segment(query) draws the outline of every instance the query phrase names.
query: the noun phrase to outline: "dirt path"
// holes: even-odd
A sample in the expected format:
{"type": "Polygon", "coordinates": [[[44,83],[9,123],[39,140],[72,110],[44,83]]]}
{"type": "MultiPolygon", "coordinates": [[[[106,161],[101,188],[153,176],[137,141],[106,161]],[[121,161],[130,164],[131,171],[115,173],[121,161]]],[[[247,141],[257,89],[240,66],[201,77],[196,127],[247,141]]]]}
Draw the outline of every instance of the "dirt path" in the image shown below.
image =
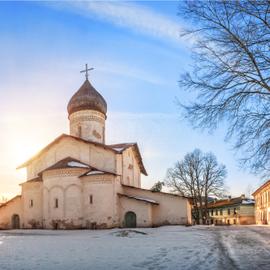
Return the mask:
{"type": "Polygon", "coordinates": [[[237,265],[236,261],[233,259],[229,251],[223,241],[222,231],[218,229],[216,230],[211,230],[213,231],[211,232],[215,234],[216,248],[218,251],[218,258],[217,269],[232,270],[236,270],[240,269],[237,265]]]}
{"type": "Polygon", "coordinates": [[[252,270],[256,269],[265,270],[270,270],[270,259],[269,238],[270,234],[266,233],[253,227],[244,226],[246,227],[238,227],[234,226],[236,227],[231,227],[218,229],[213,232],[217,235],[217,242],[219,246],[220,260],[220,266],[224,269],[239,269],[252,270]]]}

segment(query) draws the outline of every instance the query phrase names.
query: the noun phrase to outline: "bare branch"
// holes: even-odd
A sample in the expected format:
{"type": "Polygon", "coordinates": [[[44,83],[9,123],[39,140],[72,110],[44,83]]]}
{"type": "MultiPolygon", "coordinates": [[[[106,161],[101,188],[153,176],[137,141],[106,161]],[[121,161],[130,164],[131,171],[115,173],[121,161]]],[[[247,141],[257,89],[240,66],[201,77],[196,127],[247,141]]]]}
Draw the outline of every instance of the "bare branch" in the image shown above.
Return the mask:
{"type": "Polygon", "coordinates": [[[181,88],[195,93],[197,97],[195,103],[183,104],[179,103],[185,114],[195,128],[205,128],[213,130],[224,120],[228,123],[229,127],[226,139],[235,139],[235,149],[241,149],[244,156],[240,163],[250,168],[252,172],[266,176],[270,176],[270,134],[269,130],[270,121],[270,75],[270,2],[265,0],[253,1],[249,0],[229,1],[222,1],[198,0],[196,1],[186,1],[180,4],[179,15],[184,17],[195,26],[186,31],[186,35],[195,34],[197,38],[194,46],[193,55],[194,62],[192,72],[184,74],[179,82],[181,88]]]}

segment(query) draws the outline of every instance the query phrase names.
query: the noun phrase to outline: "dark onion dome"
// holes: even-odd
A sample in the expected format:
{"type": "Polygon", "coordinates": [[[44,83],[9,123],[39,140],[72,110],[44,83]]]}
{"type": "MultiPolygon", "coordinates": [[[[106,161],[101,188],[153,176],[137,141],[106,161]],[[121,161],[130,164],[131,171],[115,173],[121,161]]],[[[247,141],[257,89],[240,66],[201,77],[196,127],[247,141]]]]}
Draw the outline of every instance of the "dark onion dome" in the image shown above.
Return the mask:
{"type": "Polygon", "coordinates": [[[91,84],[88,79],[83,84],[79,89],[72,97],[69,102],[67,108],[69,115],[70,115],[75,112],[83,110],[94,110],[103,113],[105,116],[107,112],[107,104],[105,100],[91,84]]]}

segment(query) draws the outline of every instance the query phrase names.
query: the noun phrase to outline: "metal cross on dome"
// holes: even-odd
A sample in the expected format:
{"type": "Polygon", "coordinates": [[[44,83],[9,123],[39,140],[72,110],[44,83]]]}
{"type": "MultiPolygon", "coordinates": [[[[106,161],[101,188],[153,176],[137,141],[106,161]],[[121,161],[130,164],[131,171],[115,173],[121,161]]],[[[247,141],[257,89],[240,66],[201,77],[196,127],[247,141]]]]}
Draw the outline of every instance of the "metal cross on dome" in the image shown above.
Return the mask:
{"type": "Polygon", "coordinates": [[[85,73],[86,80],[88,80],[88,71],[90,71],[94,69],[95,68],[88,68],[88,64],[86,64],[85,67],[85,69],[79,72],[81,73],[85,73]]]}

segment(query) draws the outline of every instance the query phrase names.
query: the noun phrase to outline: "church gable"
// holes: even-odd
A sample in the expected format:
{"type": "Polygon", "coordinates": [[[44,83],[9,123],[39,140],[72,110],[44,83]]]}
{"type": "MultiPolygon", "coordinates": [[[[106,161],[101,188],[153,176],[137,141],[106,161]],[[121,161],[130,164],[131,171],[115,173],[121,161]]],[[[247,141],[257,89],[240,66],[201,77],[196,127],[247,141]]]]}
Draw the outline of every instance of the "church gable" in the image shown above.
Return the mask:
{"type": "Polygon", "coordinates": [[[140,170],[140,172],[147,176],[148,175],[143,163],[142,156],[141,156],[139,148],[137,143],[120,143],[122,144],[118,144],[108,145],[112,148],[117,151],[119,152],[117,153],[124,154],[122,153],[126,154],[128,151],[132,151],[132,156],[133,154],[135,158],[138,166],[140,170]]]}
{"type": "Polygon", "coordinates": [[[130,145],[122,151],[121,156],[122,154],[122,183],[125,184],[133,186],[140,187],[141,185],[140,179],[141,177],[141,173],[143,172],[146,176],[147,174],[145,170],[138,154],[139,154],[138,148],[134,145],[130,145]]]}
{"type": "Polygon", "coordinates": [[[129,143],[114,145],[107,145],[95,142],[87,141],[83,139],[65,134],[62,134],[33,157],[23,164],[18,167],[18,169],[27,167],[27,179],[31,179],[37,177],[39,173],[66,158],[71,157],[92,167],[108,172],[120,174],[118,163],[117,154],[122,155],[123,165],[123,170],[121,170],[126,179],[125,183],[128,184],[136,183],[136,185],[140,185],[140,173],[147,174],[143,164],[139,149],[136,143],[129,143]]]}
{"type": "Polygon", "coordinates": [[[82,139],[74,137],[69,135],[63,134],[43,149],[36,155],[25,163],[18,167],[18,169],[22,168],[27,167],[27,174],[28,180],[38,176],[39,173],[48,168],[54,165],[65,158],[70,157],[90,166],[99,169],[104,170],[115,173],[116,171],[115,165],[116,161],[116,151],[105,145],[93,142],[86,141],[82,139]]]}

